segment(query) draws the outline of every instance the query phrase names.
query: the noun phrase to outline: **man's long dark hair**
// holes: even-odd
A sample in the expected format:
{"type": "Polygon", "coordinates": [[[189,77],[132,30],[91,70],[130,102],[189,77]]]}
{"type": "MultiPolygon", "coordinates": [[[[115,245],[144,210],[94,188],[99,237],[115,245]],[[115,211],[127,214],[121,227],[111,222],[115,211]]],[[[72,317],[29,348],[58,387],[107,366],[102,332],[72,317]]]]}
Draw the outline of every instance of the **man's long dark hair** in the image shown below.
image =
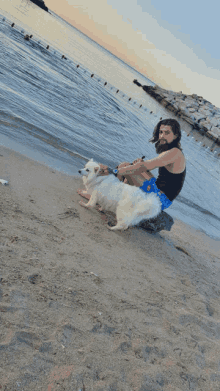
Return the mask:
{"type": "Polygon", "coordinates": [[[163,152],[171,149],[175,147],[180,149],[182,151],[180,140],[181,140],[181,131],[179,122],[174,119],[164,119],[166,120],[161,120],[156,126],[154,129],[153,136],[149,141],[153,143],[155,143],[156,152],[159,154],[163,152]],[[168,144],[162,144],[161,146],[159,139],[159,133],[160,127],[161,125],[165,125],[170,126],[175,136],[176,134],[177,138],[172,142],[168,144]]]}

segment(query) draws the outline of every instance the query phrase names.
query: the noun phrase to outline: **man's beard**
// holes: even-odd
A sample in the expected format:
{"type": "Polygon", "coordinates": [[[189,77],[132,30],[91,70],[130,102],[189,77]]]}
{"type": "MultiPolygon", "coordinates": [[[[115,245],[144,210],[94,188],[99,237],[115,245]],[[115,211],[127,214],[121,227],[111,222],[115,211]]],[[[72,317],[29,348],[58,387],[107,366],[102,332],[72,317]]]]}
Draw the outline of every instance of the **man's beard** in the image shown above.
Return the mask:
{"type": "Polygon", "coordinates": [[[157,155],[158,154],[159,154],[166,151],[171,149],[175,147],[179,148],[178,147],[178,142],[176,139],[174,140],[170,143],[165,142],[164,144],[160,144],[160,143],[159,139],[155,145],[157,155]]]}

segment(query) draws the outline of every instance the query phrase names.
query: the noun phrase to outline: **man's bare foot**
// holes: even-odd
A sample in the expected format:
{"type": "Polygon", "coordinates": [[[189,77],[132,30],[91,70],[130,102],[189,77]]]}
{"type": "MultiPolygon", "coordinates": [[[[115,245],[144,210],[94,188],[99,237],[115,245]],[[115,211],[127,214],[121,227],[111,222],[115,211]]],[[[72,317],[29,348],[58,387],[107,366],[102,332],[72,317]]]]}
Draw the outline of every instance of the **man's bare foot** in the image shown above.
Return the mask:
{"type": "Polygon", "coordinates": [[[87,195],[87,191],[82,189],[78,189],[77,192],[78,194],[85,198],[89,200],[91,196],[88,194],[87,195]]]}

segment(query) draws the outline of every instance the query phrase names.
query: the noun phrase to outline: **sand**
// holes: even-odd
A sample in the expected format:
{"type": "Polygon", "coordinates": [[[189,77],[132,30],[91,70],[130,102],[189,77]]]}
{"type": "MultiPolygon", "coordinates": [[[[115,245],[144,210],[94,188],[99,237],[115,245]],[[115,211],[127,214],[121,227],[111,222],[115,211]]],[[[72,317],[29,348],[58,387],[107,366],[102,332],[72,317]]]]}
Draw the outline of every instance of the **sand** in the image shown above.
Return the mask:
{"type": "Polygon", "coordinates": [[[139,228],[132,228],[123,232],[112,232],[107,229],[105,216],[96,210],[87,210],[78,205],[81,198],[76,191],[82,184],[81,178],[66,175],[0,146],[1,178],[9,180],[9,186],[0,185],[1,202],[0,279],[0,390],[38,390],[53,391],[57,390],[106,391],[185,391],[189,390],[220,391],[220,241],[214,240],[179,221],[175,221],[170,232],[164,230],[153,235],[139,228]]]}

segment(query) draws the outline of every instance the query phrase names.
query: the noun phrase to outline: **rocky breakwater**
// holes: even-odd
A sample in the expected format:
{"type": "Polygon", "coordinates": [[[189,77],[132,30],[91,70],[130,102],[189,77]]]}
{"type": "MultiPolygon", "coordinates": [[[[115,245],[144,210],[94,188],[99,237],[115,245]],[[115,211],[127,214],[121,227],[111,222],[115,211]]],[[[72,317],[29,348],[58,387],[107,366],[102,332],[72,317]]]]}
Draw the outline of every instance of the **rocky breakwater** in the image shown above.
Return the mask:
{"type": "Polygon", "coordinates": [[[220,146],[220,109],[215,106],[201,96],[195,94],[189,95],[184,94],[181,92],[176,93],[172,91],[163,89],[157,85],[153,86],[143,86],[136,80],[132,81],[140,87],[151,96],[167,109],[171,111],[176,115],[180,117],[184,120],[190,124],[201,133],[206,136],[213,140],[220,146]]]}
{"type": "Polygon", "coordinates": [[[43,0],[29,0],[34,3],[44,10],[48,12],[48,9],[45,4],[43,0]]]}

